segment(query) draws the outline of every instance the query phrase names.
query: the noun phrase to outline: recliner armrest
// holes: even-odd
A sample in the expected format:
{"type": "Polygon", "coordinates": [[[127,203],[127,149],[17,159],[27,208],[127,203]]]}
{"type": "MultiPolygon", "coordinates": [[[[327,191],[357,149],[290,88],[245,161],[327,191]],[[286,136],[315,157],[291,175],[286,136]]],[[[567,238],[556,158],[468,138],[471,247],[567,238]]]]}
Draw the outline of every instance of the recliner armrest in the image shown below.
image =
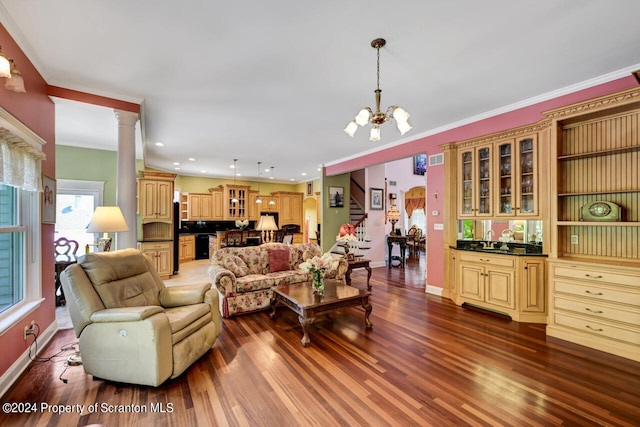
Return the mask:
{"type": "Polygon", "coordinates": [[[179,286],[167,287],[160,292],[160,301],[163,307],[176,307],[195,304],[203,302],[205,294],[211,287],[211,283],[179,286]]]}
{"type": "Polygon", "coordinates": [[[163,308],[159,306],[144,306],[142,307],[128,307],[105,309],[94,312],[91,316],[91,321],[95,323],[121,322],[136,321],[143,320],[152,316],[155,314],[164,312],[163,308]]]}

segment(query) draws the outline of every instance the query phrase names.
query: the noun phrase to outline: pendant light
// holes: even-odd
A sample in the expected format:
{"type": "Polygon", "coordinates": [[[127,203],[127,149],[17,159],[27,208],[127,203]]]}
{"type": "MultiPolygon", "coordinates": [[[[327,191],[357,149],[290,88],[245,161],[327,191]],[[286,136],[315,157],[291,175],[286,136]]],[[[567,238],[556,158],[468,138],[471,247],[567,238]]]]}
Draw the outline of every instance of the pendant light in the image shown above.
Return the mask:
{"type": "Polygon", "coordinates": [[[236,173],[237,164],[237,160],[239,159],[234,159],[234,163],[233,167],[234,171],[234,181],[233,198],[231,199],[231,203],[235,204],[238,203],[238,200],[236,196],[237,189],[236,186],[236,179],[237,171],[236,173]]]}
{"type": "Polygon", "coordinates": [[[261,186],[260,182],[261,168],[261,163],[263,162],[257,162],[258,168],[258,180],[259,184],[258,195],[256,199],[256,204],[262,204],[262,201],[260,195],[260,190],[261,186]]]}
{"type": "MultiPolygon", "coordinates": [[[[271,174],[270,179],[273,180],[274,178],[273,174],[274,168],[274,166],[271,166],[271,174]]],[[[270,197],[269,205],[275,205],[275,201],[270,197]]]]}

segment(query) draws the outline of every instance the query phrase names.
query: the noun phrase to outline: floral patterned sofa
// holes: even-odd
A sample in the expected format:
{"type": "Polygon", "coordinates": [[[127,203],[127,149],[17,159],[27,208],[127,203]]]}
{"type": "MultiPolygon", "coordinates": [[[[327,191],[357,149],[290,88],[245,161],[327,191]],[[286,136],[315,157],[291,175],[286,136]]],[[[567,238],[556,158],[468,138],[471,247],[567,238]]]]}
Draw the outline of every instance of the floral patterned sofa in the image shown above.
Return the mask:
{"type": "MultiPolygon", "coordinates": [[[[298,268],[301,263],[316,256],[322,256],[322,249],[316,243],[298,244],[268,243],[259,246],[237,247],[227,247],[215,251],[211,260],[211,265],[208,270],[211,282],[219,292],[220,310],[222,316],[226,318],[236,315],[270,308],[271,288],[278,285],[304,282],[312,280],[310,274],[298,268]]],[[[343,280],[348,267],[346,259],[340,259],[336,270],[328,271],[324,277],[343,280]]]]}

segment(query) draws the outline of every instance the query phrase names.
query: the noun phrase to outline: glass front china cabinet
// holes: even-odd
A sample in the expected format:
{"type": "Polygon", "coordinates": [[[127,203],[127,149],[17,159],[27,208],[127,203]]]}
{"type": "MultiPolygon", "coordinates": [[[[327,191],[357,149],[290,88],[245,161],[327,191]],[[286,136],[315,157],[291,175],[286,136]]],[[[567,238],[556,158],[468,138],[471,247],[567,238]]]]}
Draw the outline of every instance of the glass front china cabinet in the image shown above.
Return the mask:
{"type": "Polygon", "coordinates": [[[516,140],[511,140],[499,143],[497,147],[498,192],[496,211],[496,216],[534,216],[538,214],[538,209],[536,195],[537,189],[536,139],[532,136],[516,140]]]}
{"type": "Polygon", "coordinates": [[[481,146],[483,147],[472,148],[460,152],[461,176],[460,182],[462,186],[460,194],[461,194],[459,217],[492,216],[492,171],[491,146],[481,146]]]}

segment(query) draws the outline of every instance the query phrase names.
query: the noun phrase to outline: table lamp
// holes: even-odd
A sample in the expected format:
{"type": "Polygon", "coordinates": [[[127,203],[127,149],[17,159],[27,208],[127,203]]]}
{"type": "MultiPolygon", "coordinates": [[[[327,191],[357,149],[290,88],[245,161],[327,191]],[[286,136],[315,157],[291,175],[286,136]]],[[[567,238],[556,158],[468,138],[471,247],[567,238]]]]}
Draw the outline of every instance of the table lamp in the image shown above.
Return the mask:
{"type": "Polygon", "coordinates": [[[391,207],[387,213],[386,217],[389,222],[391,222],[392,226],[391,232],[393,232],[396,223],[399,221],[400,217],[400,213],[395,203],[391,206],[391,207]]]}
{"type": "Polygon", "coordinates": [[[110,250],[112,239],[107,233],[124,232],[129,231],[129,230],[121,210],[118,206],[97,206],[92,218],[86,229],[87,232],[92,233],[103,233],[103,236],[99,240],[97,246],[105,252],[110,250]]]}
{"type": "Polygon", "coordinates": [[[279,230],[278,229],[277,225],[273,216],[267,215],[262,215],[260,218],[259,223],[256,229],[262,231],[262,239],[264,243],[272,242],[273,238],[273,231],[279,230]]]}

